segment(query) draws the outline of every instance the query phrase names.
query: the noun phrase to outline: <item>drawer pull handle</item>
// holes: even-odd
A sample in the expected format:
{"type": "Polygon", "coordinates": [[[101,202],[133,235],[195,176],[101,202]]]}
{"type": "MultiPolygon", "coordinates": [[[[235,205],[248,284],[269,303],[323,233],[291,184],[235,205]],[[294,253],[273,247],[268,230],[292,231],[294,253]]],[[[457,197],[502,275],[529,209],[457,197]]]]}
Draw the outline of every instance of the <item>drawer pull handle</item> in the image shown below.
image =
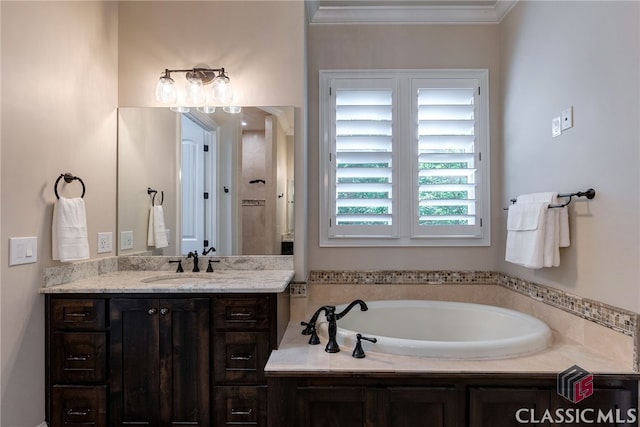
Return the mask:
{"type": "Polygon", "coordinates": [[[155,308],[152,308],[148,309],[148,314],[151,315],[155,315],[157,313],[157,309],[155,308]]]}
{"type": "Polygon", "coordinates": [[[231,411],[231,415],[234,416],[247,416],[252,414],[253,410],[252,408],[248,409],[236,409],[232,408],[231,411]]]}
{"type": "Polygon", "coordinates": [[[230,358],[231,360],[235,360],[246,361],[251,360],[253,356],[251,355],[240,355],[232,354],[230,358]]]}
{"type": "Polygon", "coordinates": [[[169,308],[163,307],[162,309],[161,307],[160,313],[161,315],[165,315],[169,313],[169,308]]]}
{"type": "Polygon", "coordinates": [[[88,408],[86,409],[75,409],[71,408],[73,409],[69,409],[66,414],[68,415],[75,416],[87,416],[91,411],[92,410],[88,408]]]}
{"type": "Polygon", "coordinates": [[[230,315],[232,317],[243,317],[245,318],[254,316],[252,312],[231,312],[230,315]]]}
{"type": "Polygon", "coordinates": [[[70,355],[65,359],[68,361],[85,361],[89,360],[91,356],[89,355],[70,355]]]}
{"type": "Polygon", "coordinates": [[[90,313],[91,312],[78,312],[76,313],[68,313],[64,316],[69,317],[79,317],[83,318],[87,317],[90,313]]]}

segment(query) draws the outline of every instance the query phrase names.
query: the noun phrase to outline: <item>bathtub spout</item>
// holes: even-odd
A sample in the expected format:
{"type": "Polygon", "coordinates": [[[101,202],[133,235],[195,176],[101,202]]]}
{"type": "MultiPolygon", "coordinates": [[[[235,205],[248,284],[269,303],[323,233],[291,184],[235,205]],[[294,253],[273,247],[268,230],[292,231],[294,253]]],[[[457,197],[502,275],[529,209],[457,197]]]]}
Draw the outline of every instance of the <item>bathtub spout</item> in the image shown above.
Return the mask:
{"type": "Polygon", "coordinates": [[[361,305],[360,306],[361,311],[367,311],[368,307],[365,302],[359,299],[353,301],[340,313],[336,314],[336,320],[338,320],[345,316],[351,309],[357,305],[361,305]]]}

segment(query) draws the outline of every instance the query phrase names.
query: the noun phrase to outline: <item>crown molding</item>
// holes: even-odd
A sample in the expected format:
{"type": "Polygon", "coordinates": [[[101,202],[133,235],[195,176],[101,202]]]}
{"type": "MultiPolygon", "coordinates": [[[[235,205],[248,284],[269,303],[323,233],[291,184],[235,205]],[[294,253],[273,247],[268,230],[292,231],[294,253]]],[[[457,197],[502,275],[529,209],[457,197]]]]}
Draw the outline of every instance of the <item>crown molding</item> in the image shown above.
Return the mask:
{"type": "Polygon", "coordinates": [[[421,4],[409,4],[393,5],[393,0],[378,2],[374,5],[369,2],[362,2],[359,6],[358,1],[348,2],[342,5],[323,4],[322,0],[306,0],[309,24],[420,24],[424,23],[455,24],[479,23],[490,24],[499,23],[515,4],[519,0],[497,0],[492,4],[477,5],[478,1],[468,0],[465,5],[460,2],[450,5],[446,5],[439,2],[432,4],[425,2],[421,4]]]}

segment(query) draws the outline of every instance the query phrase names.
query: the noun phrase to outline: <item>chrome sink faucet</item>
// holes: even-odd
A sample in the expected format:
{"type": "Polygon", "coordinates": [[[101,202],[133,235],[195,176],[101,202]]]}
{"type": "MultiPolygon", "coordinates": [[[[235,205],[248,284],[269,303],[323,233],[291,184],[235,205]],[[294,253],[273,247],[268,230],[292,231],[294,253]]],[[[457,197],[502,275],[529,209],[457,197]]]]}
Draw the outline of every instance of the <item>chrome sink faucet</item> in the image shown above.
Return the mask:
{"type": "Polygon", "coordinates": [[[340,351],[340,349],[336,339],[337,333],[337,321],[345,316],[357,305],[359,305],[361,311],[367,311],[368,307],[364,301],[357,299],[350,303],[342,312],[338,313],[335,312],[336,308],[335,306],[327,305],[319,308],[308,322],[301,322],[302,325],[307,327],[302,332],[303,335],[311,335],[309,342],[309,344],[315,345],[321,343],[316,332],[316,323],[320,312],[324,311],[328,323],[328,342],[324,350],[329,353],[336,353],[340,351]]]}

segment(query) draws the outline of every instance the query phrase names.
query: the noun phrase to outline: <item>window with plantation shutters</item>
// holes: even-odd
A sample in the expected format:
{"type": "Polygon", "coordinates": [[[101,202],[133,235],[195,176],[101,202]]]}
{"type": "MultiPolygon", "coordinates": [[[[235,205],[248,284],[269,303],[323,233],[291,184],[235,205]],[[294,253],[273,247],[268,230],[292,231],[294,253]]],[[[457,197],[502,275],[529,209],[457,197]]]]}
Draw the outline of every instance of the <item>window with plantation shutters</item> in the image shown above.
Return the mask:
{"type": "Polygon", "coordinates": [[[417,216],[413,231],[413,235],[480,235],[480,219],[477,208],[480,201],[475,195],[479,190],[477,177],[480,152],[477,139],[476,120],[479,86],[477,79],[415,79],[411,81],[415,132],[417,136],[417,157],[414,161],[417,173],[415,184],[417,199],[416,214],[417,216]]]}
{"type": "Polygon", "coordinates": [[[489,245],[488,160],[488,74],[486,70],[361,70],[355,71],[320,71],[320,245],[325,246],[444,246],[459,245],[478,246],[489,245]]]}

